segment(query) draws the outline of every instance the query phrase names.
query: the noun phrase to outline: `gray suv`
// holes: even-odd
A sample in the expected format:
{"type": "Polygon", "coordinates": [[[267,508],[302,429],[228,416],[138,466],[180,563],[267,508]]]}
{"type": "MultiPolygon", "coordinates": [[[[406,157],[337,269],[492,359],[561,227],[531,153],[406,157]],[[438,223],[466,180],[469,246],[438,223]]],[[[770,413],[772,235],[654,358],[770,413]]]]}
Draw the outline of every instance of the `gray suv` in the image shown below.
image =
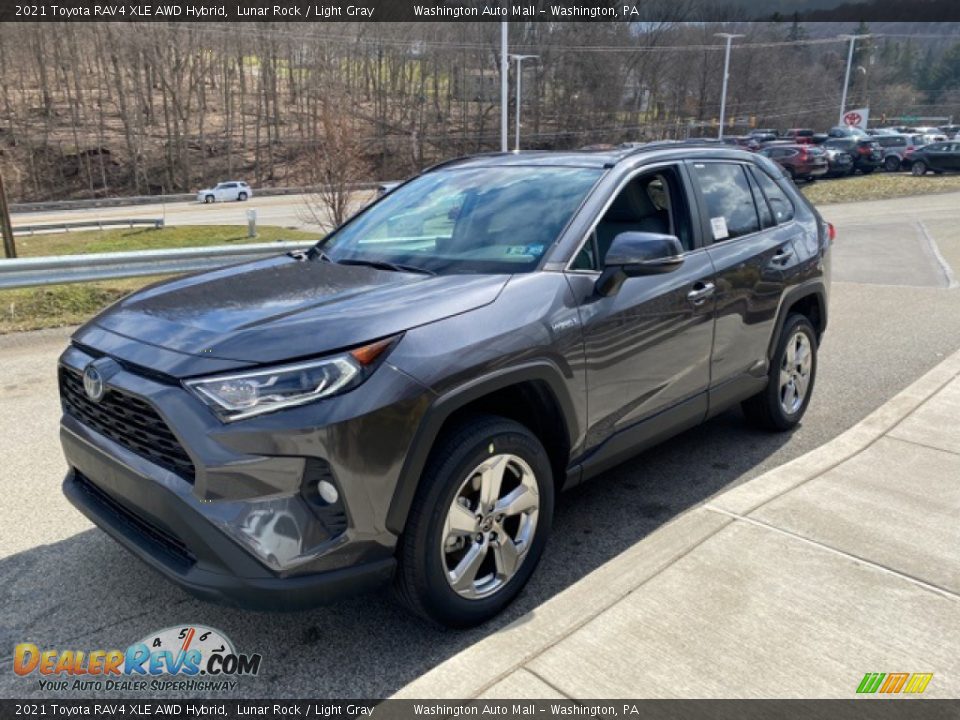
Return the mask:
{"type": "Polygon", "coordinates": [[[832,230],[772,161],[724,146],[662,143],[606,152],[493,154],[452,161],[426,171],[381,197],[309,250],[162,282],[125,298],[79,329],[60,359],[61,438],[69,468],[63,492],[86,516],[157,571],[200,597],[261,609],[297,609],[392,582],[399,599],[420,615],[449,626],[471,626],[492,617],[517,595],[534,571],[549,535],[556,493],[590,479],[644,449],[737,404],[759,427],[782,432],[798,424],[810,401],[827,314],[832,230]]]}

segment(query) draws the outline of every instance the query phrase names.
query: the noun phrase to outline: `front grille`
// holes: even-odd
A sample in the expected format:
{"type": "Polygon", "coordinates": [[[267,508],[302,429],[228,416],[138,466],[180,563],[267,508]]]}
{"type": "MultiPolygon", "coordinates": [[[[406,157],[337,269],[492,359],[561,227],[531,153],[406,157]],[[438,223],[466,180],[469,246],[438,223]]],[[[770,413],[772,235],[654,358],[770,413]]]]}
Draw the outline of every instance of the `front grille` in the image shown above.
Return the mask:
{"type": "Polygon", "coordinates": [[[59,380],[62,405],[65,412],[92,429],[140,456],[192,483],[195,475],[195,468],[189,456],[165,422],[150,404],[125,392],[111,388],[98,403],[90,400],[84,391],[82,377],[78,372],[62,366],[59,371],[59,380]]]}
{"type": "Polygon", "coordinates": [[[196,563],[196,558],[180,539],[129,510],[111,497],[78,471],[74,471],[76,485],[88,498],[91,503],[99,506],[102,510],[110,513],[118,523],[146,541],[165,557],[166,564],[183,573],[196,563]]]}

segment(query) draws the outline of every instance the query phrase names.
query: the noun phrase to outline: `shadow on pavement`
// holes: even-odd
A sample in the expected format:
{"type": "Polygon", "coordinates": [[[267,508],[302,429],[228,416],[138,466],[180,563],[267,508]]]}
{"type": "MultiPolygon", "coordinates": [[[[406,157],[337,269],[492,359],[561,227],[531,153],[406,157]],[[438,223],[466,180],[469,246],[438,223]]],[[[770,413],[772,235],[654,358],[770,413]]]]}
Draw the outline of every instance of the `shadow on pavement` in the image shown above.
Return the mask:
{"type": "Polygon", "coordinates": [[[688,508],[724,489],[789,441],[790,435],[771,435],[750,430],[737,412],[728,412],[559,497],[552,536],[543,560],[528,587],[502,616],[475,630],[460,632],[439,630],[409,615],[391,600],[388,592],[354,598],[308,612],[273,614],[245,612],[198,601],[159,577],[98,530],[85,531],[66,540],[34,549],[0,560],[0,649],[0,697],[50,696],[39,689],[36,675],[20,679],[11,671],[14,644],[30,640],[43,648],[94,650],[124,648],[153,631],[180,624],[204,624],[223,630],[240,652],[263,654],[263,665],[259,676],[244,679],[230,696],[266,698],[297,697],[379,698],[389,695],[430,668],[543,603],[688,508]]]}

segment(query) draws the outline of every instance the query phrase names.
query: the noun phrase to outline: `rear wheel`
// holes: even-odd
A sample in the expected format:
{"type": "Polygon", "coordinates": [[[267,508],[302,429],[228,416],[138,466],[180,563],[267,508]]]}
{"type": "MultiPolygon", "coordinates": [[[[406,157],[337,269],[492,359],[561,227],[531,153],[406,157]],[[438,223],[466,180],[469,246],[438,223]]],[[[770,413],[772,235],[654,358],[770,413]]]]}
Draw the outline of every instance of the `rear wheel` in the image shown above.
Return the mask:
{"type": "Polygon", "coordinates": [[[912,174],[915,176],[923,176],[927,171],[927,167],[925,162],[919,160],[913,162],[911,169],[912,174]]]}
{"type": "Polygon", "coordinates": [[[205,204],[209,204],[214,203],[215,199],[213,195],[206,195],[204,199],[205,204]]]}
{"type": "Polygon", "coordinates": [[[884,165],[885,169],[889,172],[896,172],[900,170],[901,163],[900,159],[896,156],[889,156],[884,160],[884,165]]]}
{"type": "Polygon", "coordinates": [[[815,331],[809,320],[804,315],[792,314],[787,317],[771,363],[767,386],[759,393],[743,402],[742,408],[748,420],[759,428],[772,431],[786,431],[797,425],[805,412],[812,394],[817,368],[817,339],[815,331]]]}
{"type": "Polygon", "coordinates": [[[477,416],[457,425],[440,437],[421,479],[399,547],[395,591],[400,600],[415,613],[448,627],[472,627],[496,615],[517,596],[532,574],[540,558],[550,529],[554,502],[554,484],[548,456],[538,439],[524,425],[496,416],[477,416]]]}
{"type": "Polygon", "coordinates": [[[240,192],[238,195],[238,201],[242,202],[247,200],[248,197],[246,192],[240,192]]]}

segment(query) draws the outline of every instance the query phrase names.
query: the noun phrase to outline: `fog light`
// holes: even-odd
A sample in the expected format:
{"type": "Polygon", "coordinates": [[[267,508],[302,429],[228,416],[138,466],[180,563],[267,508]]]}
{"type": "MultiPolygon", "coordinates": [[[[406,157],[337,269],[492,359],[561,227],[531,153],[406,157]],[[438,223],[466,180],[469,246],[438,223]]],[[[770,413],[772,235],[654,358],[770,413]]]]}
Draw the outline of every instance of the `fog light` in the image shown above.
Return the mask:
{"type": "Polygon", "coordinates": [[[318,492],[321,498],[328,504],[333,504],[337,502],[338,498],[338,492],[334,485],[326,480],[320,480],[317,485],[318,492]]]}

